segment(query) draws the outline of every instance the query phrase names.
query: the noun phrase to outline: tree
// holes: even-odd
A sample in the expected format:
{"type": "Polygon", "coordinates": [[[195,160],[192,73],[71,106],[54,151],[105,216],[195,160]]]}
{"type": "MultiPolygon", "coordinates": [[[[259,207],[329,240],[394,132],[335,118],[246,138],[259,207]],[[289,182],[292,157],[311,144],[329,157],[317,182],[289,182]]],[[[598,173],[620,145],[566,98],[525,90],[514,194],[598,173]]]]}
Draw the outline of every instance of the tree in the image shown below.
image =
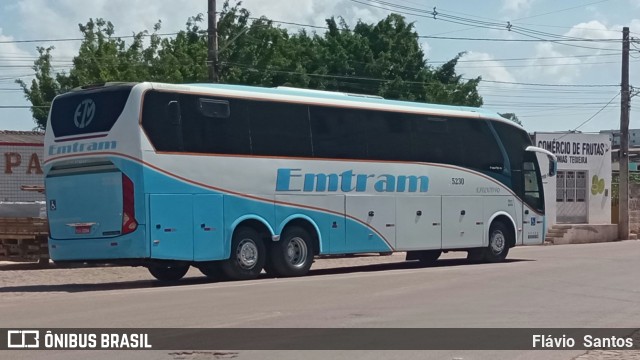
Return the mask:
{"type": "MultiPolygon", "coordinates": [[[[238,2],[232,5],[226,0],[223,5],[218,24],[220,71],[220,82],[271,87],[279,85],[377,95],[387,98],[457,105],[482,106],[482,98],[476,90],[481,78],[465,80],[454,70],[462,53],[443,65],[435,68],[427,64],[414,25],[398,14],[392,14],[375,24],[358,21],[352,30],[342,18],[326,19],[328,30],[322,33],[302,31],[293,34],[264,17],[252,20],[248,11],[238,2]]],[[[33,65],[36,75],[29,86],[23,81],[18,81],[32,106],[32,113],[39,127],[45,128],[48,109],[54,97],[78,86],[113,81],[139,82],[150,81],[177,83],[207,82],[207,32],[201,26],[204,17],[200,14],[187,20],[186,28],[173,37],[163,37],[157,34],[161,26],[159,21],[150,34],[147,30],[136,33],[128,40],[115,36],[114,24],[103,19],[90,20],[85,24],[78,24],[84,39],[70,71],[55,73],[51,65],[53,48],[38,48],[40,56],[33,65]]]]}
{"type": "Polygon", "coordinates": [[[521,126],[523,125],[521,121],[518,118],[515,113],[499,113],[499,115],[503,117],[516,123],[521,126]]]}
{"type": "Polygon", "coordinates": [[[60,84],[52,77],[51,54],[53,47],[44,48],[38,47],[39,58],[35,62],[33,68],[36,72],[35,76],[31,83],[30,89],[23,80],[19,79],[16,81],[22,88],[25,94],[25,97],[32,105],[31,109],[34,120],[39,128],[44,129],[47,119],[50,106],[53,99],[56,95],[60,93],[60,84]]]}

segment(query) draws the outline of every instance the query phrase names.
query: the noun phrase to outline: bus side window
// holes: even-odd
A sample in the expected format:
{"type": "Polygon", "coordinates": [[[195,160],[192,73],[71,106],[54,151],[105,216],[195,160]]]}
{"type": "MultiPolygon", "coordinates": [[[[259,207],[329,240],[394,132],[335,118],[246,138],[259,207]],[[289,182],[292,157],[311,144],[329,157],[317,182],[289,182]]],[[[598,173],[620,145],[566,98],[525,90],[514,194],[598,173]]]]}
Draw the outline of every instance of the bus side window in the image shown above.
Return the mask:
{"type": "Polygon", "coordinates": [[[251,142],[251,151],[252,155],[273,156],[312,157],[311,131],[309,121],[309,111],[308,106],[304,105],[280,102],[254,101],[248,101],[248,107],[251,142]]]}
{"type": "Polygon", "coordinates": [[[386,160],[405,161],[410,160],[411,154],[411,125],[410,118],[404,114],[392,112],[380,112],[368,111],[366,114],[366,139],[368,158],[374,160],[386,160]]]}
{"type": "Polygon", "coordinates": [[[182,127],[185,151],[189,152],[219,154],[240,154],[245,155],[250,153],[249,126],[245,109],[247,101],[223,98],[213,98],[187,94],[179,96],[182,114],[182,127]]]}
{"type": "Polygon", "coordinates": [[[228,118],[230,115],[230,111],[229,102],[224,100],[219,100],[203,98],[199,98],[199,107],[200,113],[204,116],[208,118],[228,118]]]}
{"type": "Polygon", "coordinates": [[[414,161],[440,163],[451,163],[450,152],[450,146],[456,146],[449,133],[448,118],[428,116],[415,116],[413,119],[413,129],[411,138],[413,158],[414,161]]]}
{"type": "Polygon", "coordinates": [[[313,153],[314,157],[325,158],[348,159],[367,159],[367,151],[365,139],[365,111],[356,109],[342,109],[330,107],[311,106],[309,110],[313,145],[313,153]]]}
{"type": "Polygon", "coordinates": [[[175,119],[171,112],[179,110],[176,94],[154,91],[150,91],[145,94],[142,118],[142,124],[145,132],[156,151],[162,151],[177,152],[182,151],[182,141],[181,128],[180,124],[175,124],[175,119]],[[169,105],[173,103],[177,104],[175,105],[169,105]]]}

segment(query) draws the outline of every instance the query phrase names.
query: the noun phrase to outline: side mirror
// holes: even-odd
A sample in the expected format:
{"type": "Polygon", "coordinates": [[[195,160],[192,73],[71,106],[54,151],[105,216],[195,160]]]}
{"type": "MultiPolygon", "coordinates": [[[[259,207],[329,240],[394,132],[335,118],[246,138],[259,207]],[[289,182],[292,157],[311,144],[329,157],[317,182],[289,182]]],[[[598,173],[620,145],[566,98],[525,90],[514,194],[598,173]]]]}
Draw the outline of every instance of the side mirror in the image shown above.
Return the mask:
{"type": "Polygon", "coordinates": [[[557,173],[557,160],[553,158],[549,157],[549,167],[548,176],[555,176],[557,173]]]}
{"type": "Polygon", "coordinates": [[[177,126],[181,125],[181,115],[180,106],[179,102],[174,100],[175,101],[170,101],[167,106],[167,109],[168,115],[172,125],[176,125],[177,126]]]}

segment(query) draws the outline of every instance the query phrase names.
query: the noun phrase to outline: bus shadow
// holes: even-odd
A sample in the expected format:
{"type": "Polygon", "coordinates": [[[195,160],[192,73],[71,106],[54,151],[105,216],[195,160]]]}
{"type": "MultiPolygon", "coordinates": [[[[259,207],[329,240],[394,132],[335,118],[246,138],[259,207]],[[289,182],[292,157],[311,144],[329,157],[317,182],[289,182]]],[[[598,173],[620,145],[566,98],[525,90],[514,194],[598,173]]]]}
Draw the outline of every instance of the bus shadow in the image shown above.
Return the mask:
{"type": "MultiPolygon", "coordinates": [[[[156,288],[182,286],[205,284],[219,282],[228,282],[208,278],[204,276],[190,276],[176,282],[161,282],[152,279],[112,282],[69,284],[54,284],[7,286],[0,288],[0,293],[75,293],[99,291],[128,290],[133,289],[156,288]]],[[[404,261],[389,263],[334,267],[330,268],[311,270],[307,276],[334,275],[356,273],[371,273],[398,270],[460,266],[484,266],[488,264],[472,263],[464,259],[444,259],[438,261],[431,266],[426,267],[415,261],[404,261]]],[[[0,267],[4,270],[10,269],[15,270],[42,270],[43,266],[38,265],[34,269],[24,264],[6,265],[0,267]]],[[[508,259],[502,263],[494,265],[507,266],[513,263],[528,261],[536,261],[531,259],[508,259]]],[[[263,273],[258,279],[276,278],[263,273]]],[[[69,268],[51,265],[45,269],[69,268]]]]}
{"type": "MultiPolygon", "coordinates": [[[[338,274],[344,274],[362,272],[377,272],[395,270],[420,269],[424,269],[444,267],[463,266],[486,266],[486,263],[481,263],[471,262],[465,259],[443,259],[436,261],[433,265],[425,266],[416,261],[403,261],[390,263],[361,265],[349,266],[335,267],[323,269],[312,269],[307,276],[331,275],[338,274]]],[[[527,261],[536,261],[531,259],[508,259],[497,265],[507,265],[511,263],[515,263],[527,261]]]]}

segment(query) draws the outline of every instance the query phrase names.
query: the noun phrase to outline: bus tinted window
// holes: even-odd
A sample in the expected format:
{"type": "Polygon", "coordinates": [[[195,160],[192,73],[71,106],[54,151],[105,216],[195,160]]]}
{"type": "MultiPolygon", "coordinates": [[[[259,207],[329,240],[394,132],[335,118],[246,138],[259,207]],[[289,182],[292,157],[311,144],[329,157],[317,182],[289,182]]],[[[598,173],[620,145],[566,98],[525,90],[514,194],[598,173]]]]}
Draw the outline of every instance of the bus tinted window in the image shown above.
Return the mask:
{"type": "Polygon", "coordinates": [[[216,98],[197,95],[180,95],[180,103],[182,118],[182,128],[184,151],[200,153],[233,154],[250,154],[249,124],[246,114],[247,101],[232,99],[216,98]]]}
{"type": "Polygon", "coordinates": [[[252,154],[257,155],[312,157],[309,117],[307,106],[287,103],[253,101],[249,103],[248,112],[250,120],[252,154]]]}
{"type": "Polygon", "coordinates": [[[367,137],[367,150],[369,159],[382,160],[396,160],[405,161],[411,159],[411,121],[410,117],[402,113],[367,111],[367,119],[366,123],[367,137]]]}
{"type": "Polygon", "coordinates": [[[173,152],[182,151],[182,138],[180,126],[172,121],[172,116],[170,116],[169,103],[178,100],[178,95],[170,93],[153,91],[148,91],[145,95],[143,100],[142,123],[144,130],[154,147],[158,151],[169,151],[173,152]]]}
{"type": "Polygon", "coordinates": [[[492,122],[492,123],[509,157],[512,169],[522,170],[522,167],[524,150],[527,146],[532,145],[531,139],[525,130],[517,128],[513,126],[497,121],[492,122]]]}
{"type": "Polygon", "coordinates": [[[498,135],[508,155],[511,169],[511,177],[512,181],[511,188],[519,197],[524,197],[523,181],[524,182],[522,166],[526,147],[532,144],[530,137],[523,129],[519,129],[511,125],[496,121],[491,123],[498,134],[498,135]]]}
{"type": "Polygon", "coordinates": [[[449,164],[468,167],[482,171],[501,173],[504,167],[503,156],[495,137],[491,131],[487,122],[479,119],[448,118],[428,116],[419,116],[414,119],[414,131],[412,135],[413,148],[415,160],[419,161],[449,164]]]}
{"type": "Polygon", "coordinates": [[[87,134],[99,132],[106,132],[110,130],[123,111],[132,88],[132,85],[113,85],[93,89],[67,93],[56,98],[52,105],[51,112],[51,127],[56,137],[87,134]]]}
{"type": "Polygon", "coordinates": [[[453,119],[451,128],[461,149],[461,154],[460,165],[483,171],[489,171],[498,173],[502,173],[504,168],[504,163],[503,156],[495,137],[487,122],[483,120],[473,119],[453,119]]]}
{"type": "Polygon", "coordinates": [[[439,163],[447,163],[451,161],[458,162],[457,158],[454,158],[450,148],[451,144],[451,139],[449,139],[449,123],[448,119],[429,116],[416,116],[413,120],[413,132],[412,136],[413,158],[414,161],[439,163]]]}
{"type": "Polygon", "coordinates": [[[313,141],[313,148],[314,156],[324,158],[363,159],[367,159],[367,149],[365,141],[365,132],[364,111],[352,109],[343,109],[327,107],[310,107],[310,117],[313,141]]]}
{"type": "Polygon", "coordinates": [[[156,150],[160,151],[229,154],[250,154],[250,146],[248,120],[245,113],[246,102],[241,100],[215,98],[197,95],[190,95],[153,91],[148,91],[145,95],[143,106],[143,115],[142,124],[146,133],[156,150]],[[175,119],[168,106],[171,101],[177,101],[179,108],[179,119],[175,119]]]}

